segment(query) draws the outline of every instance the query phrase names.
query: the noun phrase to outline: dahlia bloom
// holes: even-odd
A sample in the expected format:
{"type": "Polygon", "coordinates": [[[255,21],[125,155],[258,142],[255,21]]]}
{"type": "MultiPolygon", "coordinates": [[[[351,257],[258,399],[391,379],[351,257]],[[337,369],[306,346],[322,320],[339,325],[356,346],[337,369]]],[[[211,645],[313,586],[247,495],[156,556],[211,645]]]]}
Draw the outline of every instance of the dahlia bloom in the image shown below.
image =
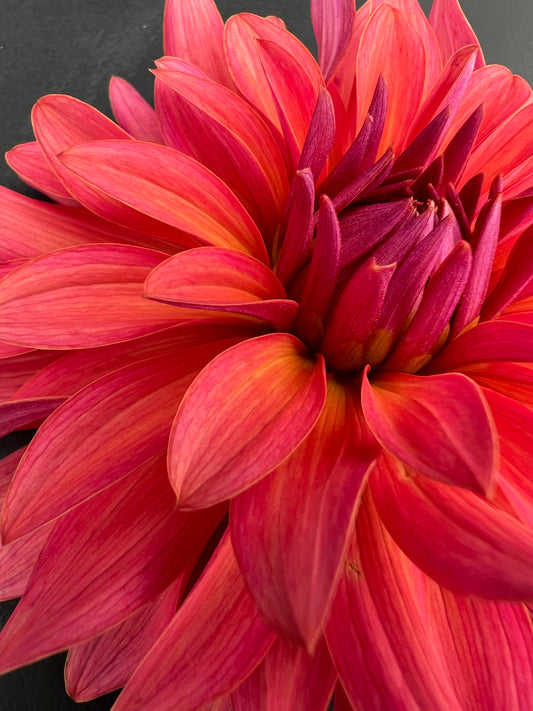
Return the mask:
{"type": "Polygon", "coordinates": [[[485,64],[480,47],[456,0],[435,0],[429,22],[415,0],[370,0],[356,11],[354,0],[311,0],[319,63],[277,18],[238,14],[224,25],[212,0],[167,0],[164,25],[165,56],[155,64],[154,111],[125,80],[111,79],[110,95],[116,123],[74,98],[57,94],[41,98],[32,114],[36,140],[10,150],[8,163],[26,182],[54,200],[47,204],[0,188],[2,220],[0,302],[0,433],[39,427],[31,442],[0,461],[1,530],[0,591],[2,599],[23,597],[0,636],[0,672],[69,648],[65,674],[68,693],[81,702],[124,686],[114,711],[325,711],[333,698],[335,711],[518,711],[530,707],[533,696],[533,636],[526,602],[533,599],[533,107],[530,87],[503,67],[485,64]]]}

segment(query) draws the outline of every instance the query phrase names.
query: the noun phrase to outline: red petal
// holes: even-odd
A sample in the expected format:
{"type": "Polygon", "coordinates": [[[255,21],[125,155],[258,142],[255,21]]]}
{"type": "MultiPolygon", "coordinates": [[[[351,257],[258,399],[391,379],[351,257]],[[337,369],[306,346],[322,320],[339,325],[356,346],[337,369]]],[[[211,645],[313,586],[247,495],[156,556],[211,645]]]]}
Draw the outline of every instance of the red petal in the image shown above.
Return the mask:
{"type": "Polygon", "coordinates": [[[200,374],[186,394],[176,416],[169,444],[169,475],[180,505],[189,508],[204,507],[231,497],[249,487],[282,462],[309,432],[319,417],[326,395],[324,364],[321,356],[314,360],[294,336],[287,334],[269,334],[239,344],[229,349],[213,360],[200,374]]]}
{"type": "Polygon", "coordinates": [[[24,594],[38,558],[51,531],[52,526],[45,526],[40,529],[17,541],[0,547],[0,601],[21,597],[24,594]]]}
{"type": "Polygon", "coordinates": [[[426,579],[429,622],[434,628],[440,642],[452,682],[464,711],[475,711],[492,708],[504,711],[513,711],[528,707],[533,693],[533,660],[531,623],[524,605],[487,601],[455,595],[426,579]]]}
{"type": "Polygon", "coordinates": [[[8,401],[0,404],[0,438],[16,430],[27,429],[31,428],[34,424],[47,417],[63,403],[64,397],[46,397],[42,398],[37,398],[8,401]]]}
{"type": "Polygon", "coordinates": [[[160,711],[175,711],[176,699],[180,699],[180,711],[195,711],[204,705],[231,691],[249,675],[265,655],[275,639],[275,634],[258,614],[251,598],[246,590],[231,548],[229,536],[225,536],[200,579],[171,623],[137,670],[116,703],[113,711],[140,711],[148,708],[160,711]]]}
{"type": "Polygon", "coordinates": [[[460,370],[466,365],[485,362],[509,361],[528,362],[533,361],[533,327],[526,324],[500,320],[483,322],[465,331],[447,345],[430,364],[428,368],[429,372],[460,370]]]}
{"type": "Polygon", "coordinates": [[[158,80],[166,83],[173,91],[169,92],[159,91],[163,125],[166,126],[171,115],[170,132],[165,134],[171,145],[193,157],[220,177],[236,194],[253,217],[261,223],[266,233],[275,234],[289,189],[284,159],[270,128],[256,111],[245,101],[228,89],[212,81],[193,67],[171,58],[165,58],[157,63],[159,69],[154,72],[158,80]]]}
{"type": "Polygon", "coordinates": [[[319,91],[324,84],[319,67],[307,48],[290,33],[278,25],[252,14],[243,13],[231,17],[226,24],[225,39],[226,53],[232,74],[239,89],[252,104],[261,110],[266,117],[283,132],[283,124],[278,113],[278,109],[286,121],[286,128],[295,131],[301,149],[319,91]],[[300,97],[303,93],[307,98],[305,104],[300,105],[295,97],[300,97]],[[289,65],[292,71],[291,76],[286,76],[283,72],[289,65]],[[296,90],[296,95],[290,95],[289,86],[296,90]]]}
{"type": "Polygon", "coordinates": [[[245,580],[264,616],[287,638],[296,640],[313,650],[322,631],[340,574],[343,556],[352,528],[360,491],[368,469],[377,453],[377,447],[362,418],[360,407],[354,394],[332,380],[328,380],[328,397],[318,422],[303,442],[284,463],[267,477],[232,501],[230,520],[234,550],[245,580]],[[302,580],[310,581],[309,585],[302,585],[302,580]]]}
{"type": "Polygon", "coordinates": [[[443,485],[420,476],[408,476],[400,463],[388,456],[382,457],[375,467],[370,484],[381,518],[396,542],[417,566],[441,585],[463,595],[474,595],[492,599],[525,600],[533,598],[533,576],[531,563],[533,552],[533,532],[517,520],[480,497],[465,490],[443,485]]]}
{"type": "Polygon", "coordinates": [[[492,491],[498,464],[498,443],[496,431],[489,408],[479,387],[467,377],[460,374],[449,374],[426,377],[396,373],[379,375],[371,383],[363,377],[362,402],[365,417],[375,436],[385,448],[418,473],[449,484],[453,484],[484,493],[492,491]]]}

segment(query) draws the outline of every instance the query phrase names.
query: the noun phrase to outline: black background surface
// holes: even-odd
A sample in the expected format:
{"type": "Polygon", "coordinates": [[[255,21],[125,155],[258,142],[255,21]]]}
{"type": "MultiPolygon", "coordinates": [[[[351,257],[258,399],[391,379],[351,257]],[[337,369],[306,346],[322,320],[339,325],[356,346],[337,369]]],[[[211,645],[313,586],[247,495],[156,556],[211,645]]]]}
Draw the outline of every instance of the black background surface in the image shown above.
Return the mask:
{"type": "MultiPolygon", "coordinates": [[[[29,117],[32,105],[42,95],[48,93],[68,93],[90,103],[108,114],[107,81],[111,75],[116,74],[130,80],[149,100],[152,82],[148,69],[162,53],[161,28],[164,0],[0,0],[0,155],[17,143],[33,140],[29,117]]],[[[482,44],[487,62],[504,64],[533,83],[533,2],[529,0],[464,0],[463,7],[482,44]]],[[[91,711],[108,711],[112,705],[113,695],[79,706],[68,699],[64,691],[62,669],[63,659],[59,656],[0,678],[0,711],[65,711],[76,709],[91,711]]],[[[289,29],[314,51],[315,47],[310,20],[308,0],[219,0],[218,5],[224,19],[237,12],[248,11],[263,15],[274,14],[283,17],[289,29]]],[[[0,183],[31,194],[2,161],[0,168],[0,183]]],[[[0,623],[4,622],[14,605],[7,602],[0,607],[0,623]]],[[[431,0],[422,3],[425,10],[429,10],[431,0]]]]}

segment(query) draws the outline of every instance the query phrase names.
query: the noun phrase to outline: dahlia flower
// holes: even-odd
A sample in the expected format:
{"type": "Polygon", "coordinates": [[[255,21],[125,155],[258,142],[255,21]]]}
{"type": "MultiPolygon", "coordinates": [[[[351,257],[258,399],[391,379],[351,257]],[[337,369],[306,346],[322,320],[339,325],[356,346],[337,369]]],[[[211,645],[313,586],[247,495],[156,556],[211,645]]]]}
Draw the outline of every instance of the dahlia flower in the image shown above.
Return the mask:
{"type": "Polygon", "coordinates": [[[223,23],[213,0],[166,0],[163,56],[154,69],[155,111],[124,79],[112,78],[109,91],[116,123],[74,97],[52,94],[37,101],[32,117],[36,141],[14,147],[6,160],[25,181],[53,200],[45,203],[0,188],[2,223],[0,301],[0,433],[39,427],[32,440],[0,462],[1,530],[0,595],[22,598],[0,636],[0,672],[69,649],[65,673],[68,694],[82,702],[124,686],[114,711],[324,711],[333,700],[335,711],[519,711],[533,700],[533,639],[527,604],[533,597],[533,106],[529,84],[502,67],[488,64],[456,0],[435,0],[428,21],[415,0],[369,0],[356,11],[354,0],[311,0],[319,61],[275,18],[242,13],[223,23]]]}

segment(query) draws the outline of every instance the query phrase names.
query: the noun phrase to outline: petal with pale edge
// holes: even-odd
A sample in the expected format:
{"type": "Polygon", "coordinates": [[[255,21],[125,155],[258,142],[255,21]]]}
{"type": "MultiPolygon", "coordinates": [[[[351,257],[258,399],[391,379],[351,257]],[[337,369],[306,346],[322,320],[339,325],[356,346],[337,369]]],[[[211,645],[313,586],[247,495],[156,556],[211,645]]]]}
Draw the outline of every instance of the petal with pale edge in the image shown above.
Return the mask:
{"type": "Polygon", "coordinates": [[[96,202],[87,206],[105,218],[121,223],[123,213],[128,220],[133,211],[192,235],[201,244],[234,248],[251,254],[264,261],[268,259],[263,241],[257,227],[236,197],[224,183],[197,161],[168,147],[149,143],[117,140],[109,141],[103,140],[75,146],[61,153],[58,159],[63,166],[87,186],[98,192],[96,202]]]}
{"type": "Polygon", "coordinates": [[[326,644],[322,637],[312,657],[300,647],[279,637],[259,667],[231,694],[235,711],[301,711],[326,711],[337,677],[326,644]]]}
{"type": "Polygon", "coordinates": [[[144,711],[150,709],[161,711],[175,711],[178,698],[180,711],[194,711],[232,690],[246,678],[261,661],[277,636],[258,613],[241,576],[232,549],[229,535],[225,535],[202,576],[166,630],[133,675],[114,707],[114,711],[144,711]]]}
{"type": "Polygon", "coordinates": [[[190,573],[188,569],[159,596],[136,612],[123,622],[100,635],[73,647],[69,651],[65,668],[65,685],[70,696],[78,702],[88,701],[124,686],[140,662],[168,625],[175,614],[190,573]]]}
{"type": "MultiPolygon", "coordinates": [[[[435,32],[444,64],[458,50],[467,45],[476,45],[479,49],[479,43],[459,4],[458,0],[434,0],[429,18],[430,23],[435,32]]],[[[485,66],[482,53],[480,48],[476,64],[476,69],[485,66]]]]}
{"type": "Polygon", "coordinates": [[[110,79],[109,90],[109,97],[113,112],[120,126],[136,139],[157,143],[163,143],[155,111],[133,86],[120,77],[115,76],[110,79]]]}
{"type": "Polygon", "coordinates": [[[380,516],[395,541],[416,565],[441,585],[460,594],[494,599],[523,600],[533,599],[533,533],[519,521],[477,495],[462,489],[444,485],[416,475],[410,476],[398,461],[385,454],[377,461],[370,484],[380,516]]]}
{"type": "Polygon", "coordinates": [[[177,495],[179,505],[188,508],[202,508],[231,497],[248,488],[281,463],[297,446],[313,427],[320,415],[326,396],[325,368],[322,356],[312,357],[298,339],[289,334],[269,334],[236,345],[215,358],[200,374],[186,393],[175,419],[169,443],[169,477],[177,495]]]}
{"type": "Polygon", "coordinates": [[[163,34],[165,54],[184,60],[199,68],[217,82],[232,88],[234,84],[228,69],[223,44],[224,25],[214,0],[167,0],[165,7],[163,34]]]}
{"type": "Polygon", "coordinates": [[[32,260],[10,274],[0,282],[0,329],[4,339],[27,347],[61,349],[93,347],[129,339],[175,325],[179,318],[173,308],[144,298],[142,285],[149,272],[167,256],[163,253],[138,247],[110,244],[106,245],[85,245],[63,250],[32,260]]]}
{"type": "Polygon", "coordinates": [[[145,295],[151,298],[188,307],[231,312],[254,317],[271,324],[279,330],[289,330],[296,316],[298,306],[296,302],[287,300],[284,288],[272,271],[262,263],[250,256],[234,250],[207,247],[185,251],[168,259],[152,271],[145,282],[145,295]]]}
{"type": "Polygon", "coordinates": [[[444,659],[427,631],[423,614],[423,602],[414,589],[416,569],[395,545],[380,521],[370,495],[365,495],[357,518],[357,533],[353,539],[332,609],[326,632],[327,643],[343,686],[354,708],[369,711],[381,711],[392,709],[399,711],[462,711],[445,670],[444,659]]]}
{"type": "Polygon", "coordinates": [[[363,420],[357,394],[330,378],[328,382],[328,394],[321,416],[312,431],[286,461],[268,476],[233,500],[230,512],[231,533],[235,554],[246,582],[264,616],[287,638],[295,640],[313,651],[322,632],[341,571],[343,555],[351,533],[360,492],[368,470],[379,449],[363,420]]]}
{"type": "Polygon", "coordinates": [[[479,387],[466,376],[456,373],[425,377],[397,373],[391,374],[380,374],[370,382],[367,377],[367,366],[362,386],[362,406],[367,421],[375,436],[386,449],[419,473],[445,483],[460,486],[485,494],[492,491],[498,465],[498,443],[496,431],[489,408],[479,387]]]}
{"type": "Polygon", "coordinates": [[[6,541],[14,539],[60,515],[129,473],[165,448],[176,409],[187,388],[200,369],[226,345],[226,341],[182,347],[179,358],[175,358],[170,342],[167,353],[118,369],[88,385],[73,396],[49,418],[32,440],[11,484],[2,517],[2,534],[6,541]]]}
{"type": "Polygon", "coordinates": [[[185,514],[176,510],[174,497],[166,476],[164,455],[160,454],[135,472],[68,513],[56,523],[39,558],[24,596],[0,636],[0,670],[4,672],[61,650],[101,633],[123,620],[165,590],[199,554],[223,516],[223,508],[185,514]]]}

